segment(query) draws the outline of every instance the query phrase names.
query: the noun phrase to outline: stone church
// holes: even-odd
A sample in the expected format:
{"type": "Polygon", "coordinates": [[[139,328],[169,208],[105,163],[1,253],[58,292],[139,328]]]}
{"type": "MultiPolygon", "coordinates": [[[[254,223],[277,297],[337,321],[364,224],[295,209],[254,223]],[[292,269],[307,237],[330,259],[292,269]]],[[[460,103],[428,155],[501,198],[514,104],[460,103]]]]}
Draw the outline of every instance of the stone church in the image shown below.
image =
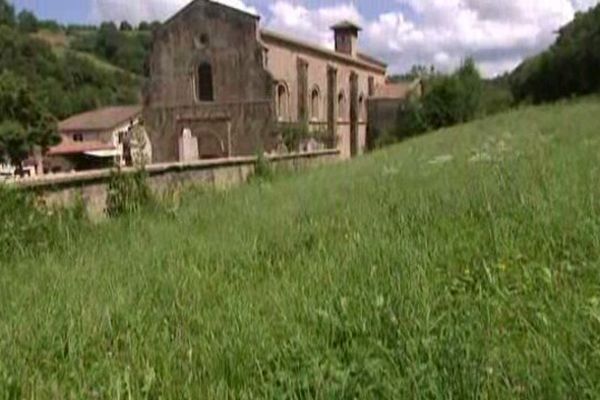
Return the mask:
{"type": "Polygon", "coordinates": [[[386,81],[386,64],[358,51],[359,26],[345,21],[332,27],[335,38],[335,51],[302,40],[259,28],[259,17],[207,0],[194,0],[172,17],[156,32],[149,62],[150,76],[144,95],[144,118],[154,149],[153,162],[185,161],[255,154],[258,150],[273,151],[279,143],[281,126],[299,121],[333,139],[331,143],[338,147],[345,158],[358,154],[364,150],[367,139],[367,101],[386,81]]]}

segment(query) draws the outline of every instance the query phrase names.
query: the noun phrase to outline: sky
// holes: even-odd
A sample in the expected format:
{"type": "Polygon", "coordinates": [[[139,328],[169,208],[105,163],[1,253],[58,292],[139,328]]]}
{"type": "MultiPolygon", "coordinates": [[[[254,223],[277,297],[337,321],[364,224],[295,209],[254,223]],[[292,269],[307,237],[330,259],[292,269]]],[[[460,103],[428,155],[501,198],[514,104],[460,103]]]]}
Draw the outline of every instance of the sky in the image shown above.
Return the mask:
{"type": "MultiPolygon", "coordinates": [[[[600,0],[217,0],[223,3],[260,15],[262,26],[329,47],[333,47],[333,37],[328,27],[343,19],[353,20],[363,28],[359,38],[360,50],[388,62],[390,74],[408,71],[414,64],[435,65],[438,70],[449,71],[455,68],[467,57],[474,57],[483,75],[490,77],[512,70],[525,58],[540,52],[554,41],[556,30],[574,18],[575,13],[596,5],[600,0]]],[[[190,0],[13,0],[18,9],[26,8],[32,10],[41,18],[58,20],[65,23],[95,23],[106,20],[138,22],[142,20],[165,20],[190,0]]]]}

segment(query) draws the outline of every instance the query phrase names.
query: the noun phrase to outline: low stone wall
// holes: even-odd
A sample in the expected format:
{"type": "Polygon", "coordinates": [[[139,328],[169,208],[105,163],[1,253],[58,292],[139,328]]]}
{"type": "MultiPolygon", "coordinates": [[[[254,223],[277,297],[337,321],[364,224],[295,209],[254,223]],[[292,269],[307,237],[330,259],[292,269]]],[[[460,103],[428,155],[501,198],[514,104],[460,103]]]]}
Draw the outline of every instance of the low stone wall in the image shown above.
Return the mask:
{"type": "MultiPolygon", "coordinates": [[[[257,157],[239,157],[225,159],[207,160],[185,163],[175,163],[155,164],[145,167],[148,174],[148,183],[151,189],[157,194],[178,190],[184,187],[199,185],[207,185],[218,188],[227,188],[246,182],[253,173],[257,162],[257,157]]],[[[99,170],[75,173],[50,175],[18,181],[13,184],[21,189],[35,191],[48,205],[59,206],[67,206],[79,201],[83,201],[91,217],[97,219],[103,217],[106,204],[109,180],[111,175],[111,170],[99,170]]],[[[314,152],[272,156],[267,157],[275,169],[296,170],[335,162],[340,159],[340,150],[323,150],[314,152]]],[[[123,169],[123,173],[133,173],[135,169],[123,169]]]]}

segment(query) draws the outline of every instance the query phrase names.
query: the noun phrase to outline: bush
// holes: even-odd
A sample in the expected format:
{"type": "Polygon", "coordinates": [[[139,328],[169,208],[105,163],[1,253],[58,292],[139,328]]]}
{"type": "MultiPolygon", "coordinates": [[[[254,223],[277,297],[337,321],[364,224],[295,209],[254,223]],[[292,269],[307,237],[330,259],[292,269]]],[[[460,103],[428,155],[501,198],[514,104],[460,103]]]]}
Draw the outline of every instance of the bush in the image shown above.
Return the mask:
{"type": "Polygon", "coordinates": [[[510,89],[507,85],[495,83],[486,84],[482,93],[480,108],[480,113],[483,115],[490,115],[507,111],[514,105],[515,101],[512,93],[510,89]]]}
{"type": "Polygon", "coordinates": [[[20,190],[0,186],[0,229],[0,261],[8,261],[17,257],[31,256],[43,251],[55,248],[62,248],[69,245],[67,238],[77,236],[72,233],[81,229],[86,219],[84,207],[79,206],[68,209],[52,210],[37,201],[34,194],[20,190]]]}
{"type": "Polygon", "coordinates": [[[26,33],[33,33],[37,32],[39,28],[39,24],[37,19],[33,13],[27,10],[22,10],[18,15],[18,20],[19,30],[26,33]]]}
{"type": "Polygon", "coordinates": [[[450,76],[442,77],[435,79],[429,92],[424,95],[423,102],[423,107],[427,124],[430,129],[436,129],[470,121],[478,115],[482,92],[482,80],[478,72],[472,59],[468,59],[457,72],[450,76]]]}
{"type": "Polygon", "coordinates": [[[432,129],[436,129],[470,121],[481,114],[481,107],[483,92],[483,82],[473,60],[468,58],[456,72],[448,76],[436,76],[432,77],[427,89],[421,99],[412,99],[407,103],[403,112],[399,112],[395,130],[392,134],[398,140],[420,134],[432,129]]]}
{"type": "Polygon", "coordinates": [[[109,217],[117,217],[137,213],[144,209],[155,204],[151,191],[146,180],[147,174],[143,169],[132,173],[124,173],[121,171],[116,171],[112,173],[109,183],[106,212],[109,217]]]}
{"type": "Polygon", "coordinates": [[[256,157],[256,161],[253,175],[252,176],[252,180],[265,181],[273,180],[272,179],[274,175],[274,171],[270,162],[265,156],[262,152],[259,152],[256,157]]]}
{"type": "Polygon", "coordinates": [[[319,127],[315,127],[311,128],[307,122],[301,122],[297,123],[282,123],[278,132],[289,152],[294,152],[299,151],[301,143],[305,140],[314,139],[319,142],[323,143],[331,148],[335,148],[337,145],[337,138],[333,138],[329,137],[327,130],[319,127]]]}

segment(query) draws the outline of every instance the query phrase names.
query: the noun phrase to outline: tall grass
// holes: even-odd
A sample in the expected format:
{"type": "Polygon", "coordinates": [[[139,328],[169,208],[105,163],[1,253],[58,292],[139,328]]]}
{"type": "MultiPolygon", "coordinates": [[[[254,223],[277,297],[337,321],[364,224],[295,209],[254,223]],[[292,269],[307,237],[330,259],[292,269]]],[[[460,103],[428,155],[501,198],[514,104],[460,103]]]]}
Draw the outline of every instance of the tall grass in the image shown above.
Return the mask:
{"type": "Polygon", "coordinates": [[[414,139],[354,161],[293,176],[281,177],[225,192],[206,192],[185,199],[177,212],[112,220],[77,238],[67,250],[49,250],[3,263],[0,278],[0,392],[5,398],[295,398],[299,399],[410,398],[586,398],[600,394],[600,240],[599,101],[588,101],[575,104],[528,108],[414,139]]]}

